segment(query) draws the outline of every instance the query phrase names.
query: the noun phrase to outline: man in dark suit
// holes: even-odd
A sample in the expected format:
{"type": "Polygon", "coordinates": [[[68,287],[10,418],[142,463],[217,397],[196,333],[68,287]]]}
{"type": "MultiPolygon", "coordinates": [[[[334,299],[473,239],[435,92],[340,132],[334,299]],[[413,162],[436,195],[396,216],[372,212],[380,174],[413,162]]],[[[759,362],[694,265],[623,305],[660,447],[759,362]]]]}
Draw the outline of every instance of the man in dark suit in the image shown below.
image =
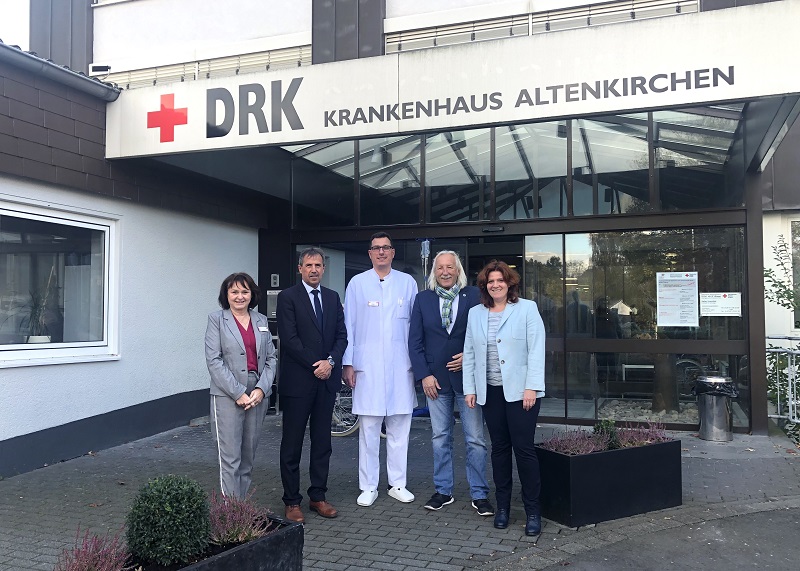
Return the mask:
{"type": "Polygon", "coordinates": [[[309,248],[300,253],[298,269],[303,282],[281,291],[277,300],[277,318],[281,352],[279,389],[283,428],[280,452],[280,469],[284,491],[283,498],[286,518],[293,521],[304,522],[301,506],[299,467],[305,431],[310,419],[310,458],[309,462],[310,484],[308,491],[310,509],[327,518],[336,517],[337,511],[326,499],[327,483],[331,450],[331,418],[336,395],[341,386],[342,359],[347,343],[343,309],[338,293],[320,285],[324,269],[324,253],[319,248],[309,248]]]}
{"type": "Polygon", "coordinates": [[[444,250],[435,255],[427,289],[419,293],[415,300],[410,321],[409,352],[415,379],[421,381],[426,395],[431,418],[435,492],[424,508],[431,510],[438,510],[453,502],[454,475],[452,441],[454,418],[454,403],[459,408],[466,447],[466,470],[473,506],[481,516],[494,515],[494,510],[488,499],[489,489],[486,475],[487,455],[481,407],[468,408],[464,400],[462,377],[462,361],[469,309],[480,303],[480,292],[476,287],[466,286],[466,275],[456,252],[444,250]]]}

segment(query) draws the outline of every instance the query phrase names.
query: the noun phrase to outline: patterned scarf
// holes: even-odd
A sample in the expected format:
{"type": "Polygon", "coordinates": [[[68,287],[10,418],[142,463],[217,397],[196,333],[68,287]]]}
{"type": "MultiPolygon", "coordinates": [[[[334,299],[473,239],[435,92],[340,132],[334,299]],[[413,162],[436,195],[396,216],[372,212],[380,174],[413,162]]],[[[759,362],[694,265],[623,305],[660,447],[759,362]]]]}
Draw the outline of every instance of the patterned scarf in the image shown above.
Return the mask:
{"type": "Polygon", "coordinates": [[[437,285],[435,289],[436,294],[444,300],[441,312],[442,323],[442,327],[446,330],[449,326],[451,322],[452,306],[452,302],[456,297],[461,289],[458,285],[454,285],[451,289],[447,290],[438,285],[437,285]]]}

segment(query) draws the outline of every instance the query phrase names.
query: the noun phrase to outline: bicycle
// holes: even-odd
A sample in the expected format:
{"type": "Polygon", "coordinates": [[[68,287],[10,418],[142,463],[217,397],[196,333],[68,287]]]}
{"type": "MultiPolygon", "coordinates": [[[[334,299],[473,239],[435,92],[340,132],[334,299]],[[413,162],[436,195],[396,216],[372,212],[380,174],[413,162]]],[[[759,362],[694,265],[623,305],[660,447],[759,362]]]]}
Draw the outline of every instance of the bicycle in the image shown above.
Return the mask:
{"type": "MultiPolygon", "coordinates": [[[[352,434],[358,430],[360,422],[359,415],[352,413],[352,389],[342,381],[342,386],[336,397],[333,410],[331,424],[331,435],[336,437],[345,436],[352,434]]],[[[429,416],[426,406],[414,410],[413,416],[429,416]]],[[[381,427],[381,438],[386,438],[385,422],[381,427]]]]}
{"type": "Polygon", "coordinates": [[[359,426],[359,417],[352,412],[352,389],[343,382],[341,389],[337,395],[334,405],[331,423],[331,436],[347,436],[357,431],[359,426]]]}

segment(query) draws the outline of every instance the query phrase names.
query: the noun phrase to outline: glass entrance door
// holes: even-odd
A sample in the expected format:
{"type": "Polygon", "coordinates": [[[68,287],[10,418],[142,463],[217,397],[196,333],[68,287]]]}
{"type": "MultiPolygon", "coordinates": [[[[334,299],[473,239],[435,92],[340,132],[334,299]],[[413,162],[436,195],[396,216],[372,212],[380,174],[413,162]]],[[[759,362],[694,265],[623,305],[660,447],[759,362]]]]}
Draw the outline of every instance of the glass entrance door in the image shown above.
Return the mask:
{"type": "MultiPolygon", "coordinates": [[[[545,381],[547,398],[543,402],[540,415],[544,421],[589,424],[600,418],[636,422],[660,422],[677,429],[697,428],[698,418],[692,387],[697,375],[708,374],[731,377],[738,385],[740,397],[733,402],[734,427],[749,427],[750,383],[747,361],[747,335],[745,295],[744,229],[740,226],[709,227],[549,234],[455,237],[430,239],[428,257],[423,256],[424,238],[395,239],[394,268],[412,275],[423,290],[436,252],[453,249],[462,258],[469,285],[475,285],[478,272],[491,260],[503,260],[520,274],[522,297],[536,301],[546,332],[545,381]],[[679,326],[659,324],[657,276],[665,271],[697,275],[697,305],[704,294],[738,295],[742,302],[740,315],[699,314],[696,323],[679,326]]],[[[328,257],[323,283],[344,297],[346,285],[353,276],[371,267],[365,240],[322,243],[328,257]]],[[[306,246],[298,243],[296,253],[306,246]]]]}

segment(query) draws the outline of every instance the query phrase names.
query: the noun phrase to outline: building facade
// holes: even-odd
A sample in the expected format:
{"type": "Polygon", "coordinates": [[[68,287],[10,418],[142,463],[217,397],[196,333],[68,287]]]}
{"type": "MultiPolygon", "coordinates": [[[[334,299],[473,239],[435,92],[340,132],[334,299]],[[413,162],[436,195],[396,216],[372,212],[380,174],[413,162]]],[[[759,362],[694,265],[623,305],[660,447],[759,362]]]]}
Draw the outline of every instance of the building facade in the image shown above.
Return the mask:
{"type": "MultiPolygon", "coordinates": [[[[646,1],[593,3],[582,1],[453,2],[333,1],[215,3],[184,0],[99,0],[74,12],[92,23],[90,74],[123,89],[114,102],[95,102],[94,140],[80,145],[85,119],[72,124],[80,177],[65,178],[58,163],[53,180],[25,164],[64,161],[61,150],[49,140],[33,148],[12,132],[23,170],[0,166],[8,180],[2,193],[35,197],[27,216],[48,216],[56,203],[81,211],[86,260],[116,252],[101,268],[120,264],[120,276],[104,278],[103,318],[93,331],[92,307],[85,316],[91,345],[103,334],[106,361],[21,367],[23,356],[62,349],[71,337],[55,338],[35,349],[9,342],[4,363],[20,387],[60,376],[64,394],[76,381],[60,372],[72,368],[88,389],[104,377],[123,390],[113,402],[67,407],[71,415],[47,414],[34,423],[10,417],[0,446],[49,439],[71,423],[88,426],[104,416],[141,406],[154,411],[165,402],[200,402],[206,382],[199,342],[213,286],[234,264],[258,273],[261,288],[276,291],[295,282],[296,252],[307,244],[323,245],[329,257],[326,284],[343,294],[348,279],[368,266],[365,245],[372,232],[385,229],[395,238],[397,266],[423,282],[433,253],[444,248],[460,251],[471,280],[489,259],[503,259],[520,271],[525,296],[536,300],[547,329],[547,395],[542,420],[588,425],[599,418],[638,422],[660,421],[675,429],[695,429],[698,421],[691,386],[698,373],[731,376],[741,393],[734,403],[734,429],[764,434],[767,426],[763,269],[774,222],[791,232],[796,180],[799,79],[785,72],[800,2],[646,1]],[[193,323],[173,344],[174,328],[151,325],[157,314],[193,323]],[[154,346],[161,360],[142,366],[154,346]],[[145,272],[149,264],[180,271],[145,272]],[[141,241],[139,253],[118,248],[141,241]],[[98,213],[88,217],[86,204],[97,205],[98,213]],[[217,256],[237,243],[234,256],[217,256]],[[159,309],[162,288],[171,288],[159,309]]],[[[69,261],[33,264],[14,285],[18,305],[35,298],[30,283],[55,284],[66,336],[69,261]]],[[[37,123],[16,105],[5,114],[13,122],[37,123]]],[[[89,263],[81,270],[90,284],[102,269],[89,263]]],[[[71,62],[87,48],[71,36],[71,62]]],[[[172,419],[183,422],[198,410],[189,406],[172,419]]],[[[50,38],[65,34],[51,17],[50,38]]],[[[99,295],[86,285],[89,302],[99,295]]],[[[37,74],[26,80],[37,90],[37,74]]]]}

